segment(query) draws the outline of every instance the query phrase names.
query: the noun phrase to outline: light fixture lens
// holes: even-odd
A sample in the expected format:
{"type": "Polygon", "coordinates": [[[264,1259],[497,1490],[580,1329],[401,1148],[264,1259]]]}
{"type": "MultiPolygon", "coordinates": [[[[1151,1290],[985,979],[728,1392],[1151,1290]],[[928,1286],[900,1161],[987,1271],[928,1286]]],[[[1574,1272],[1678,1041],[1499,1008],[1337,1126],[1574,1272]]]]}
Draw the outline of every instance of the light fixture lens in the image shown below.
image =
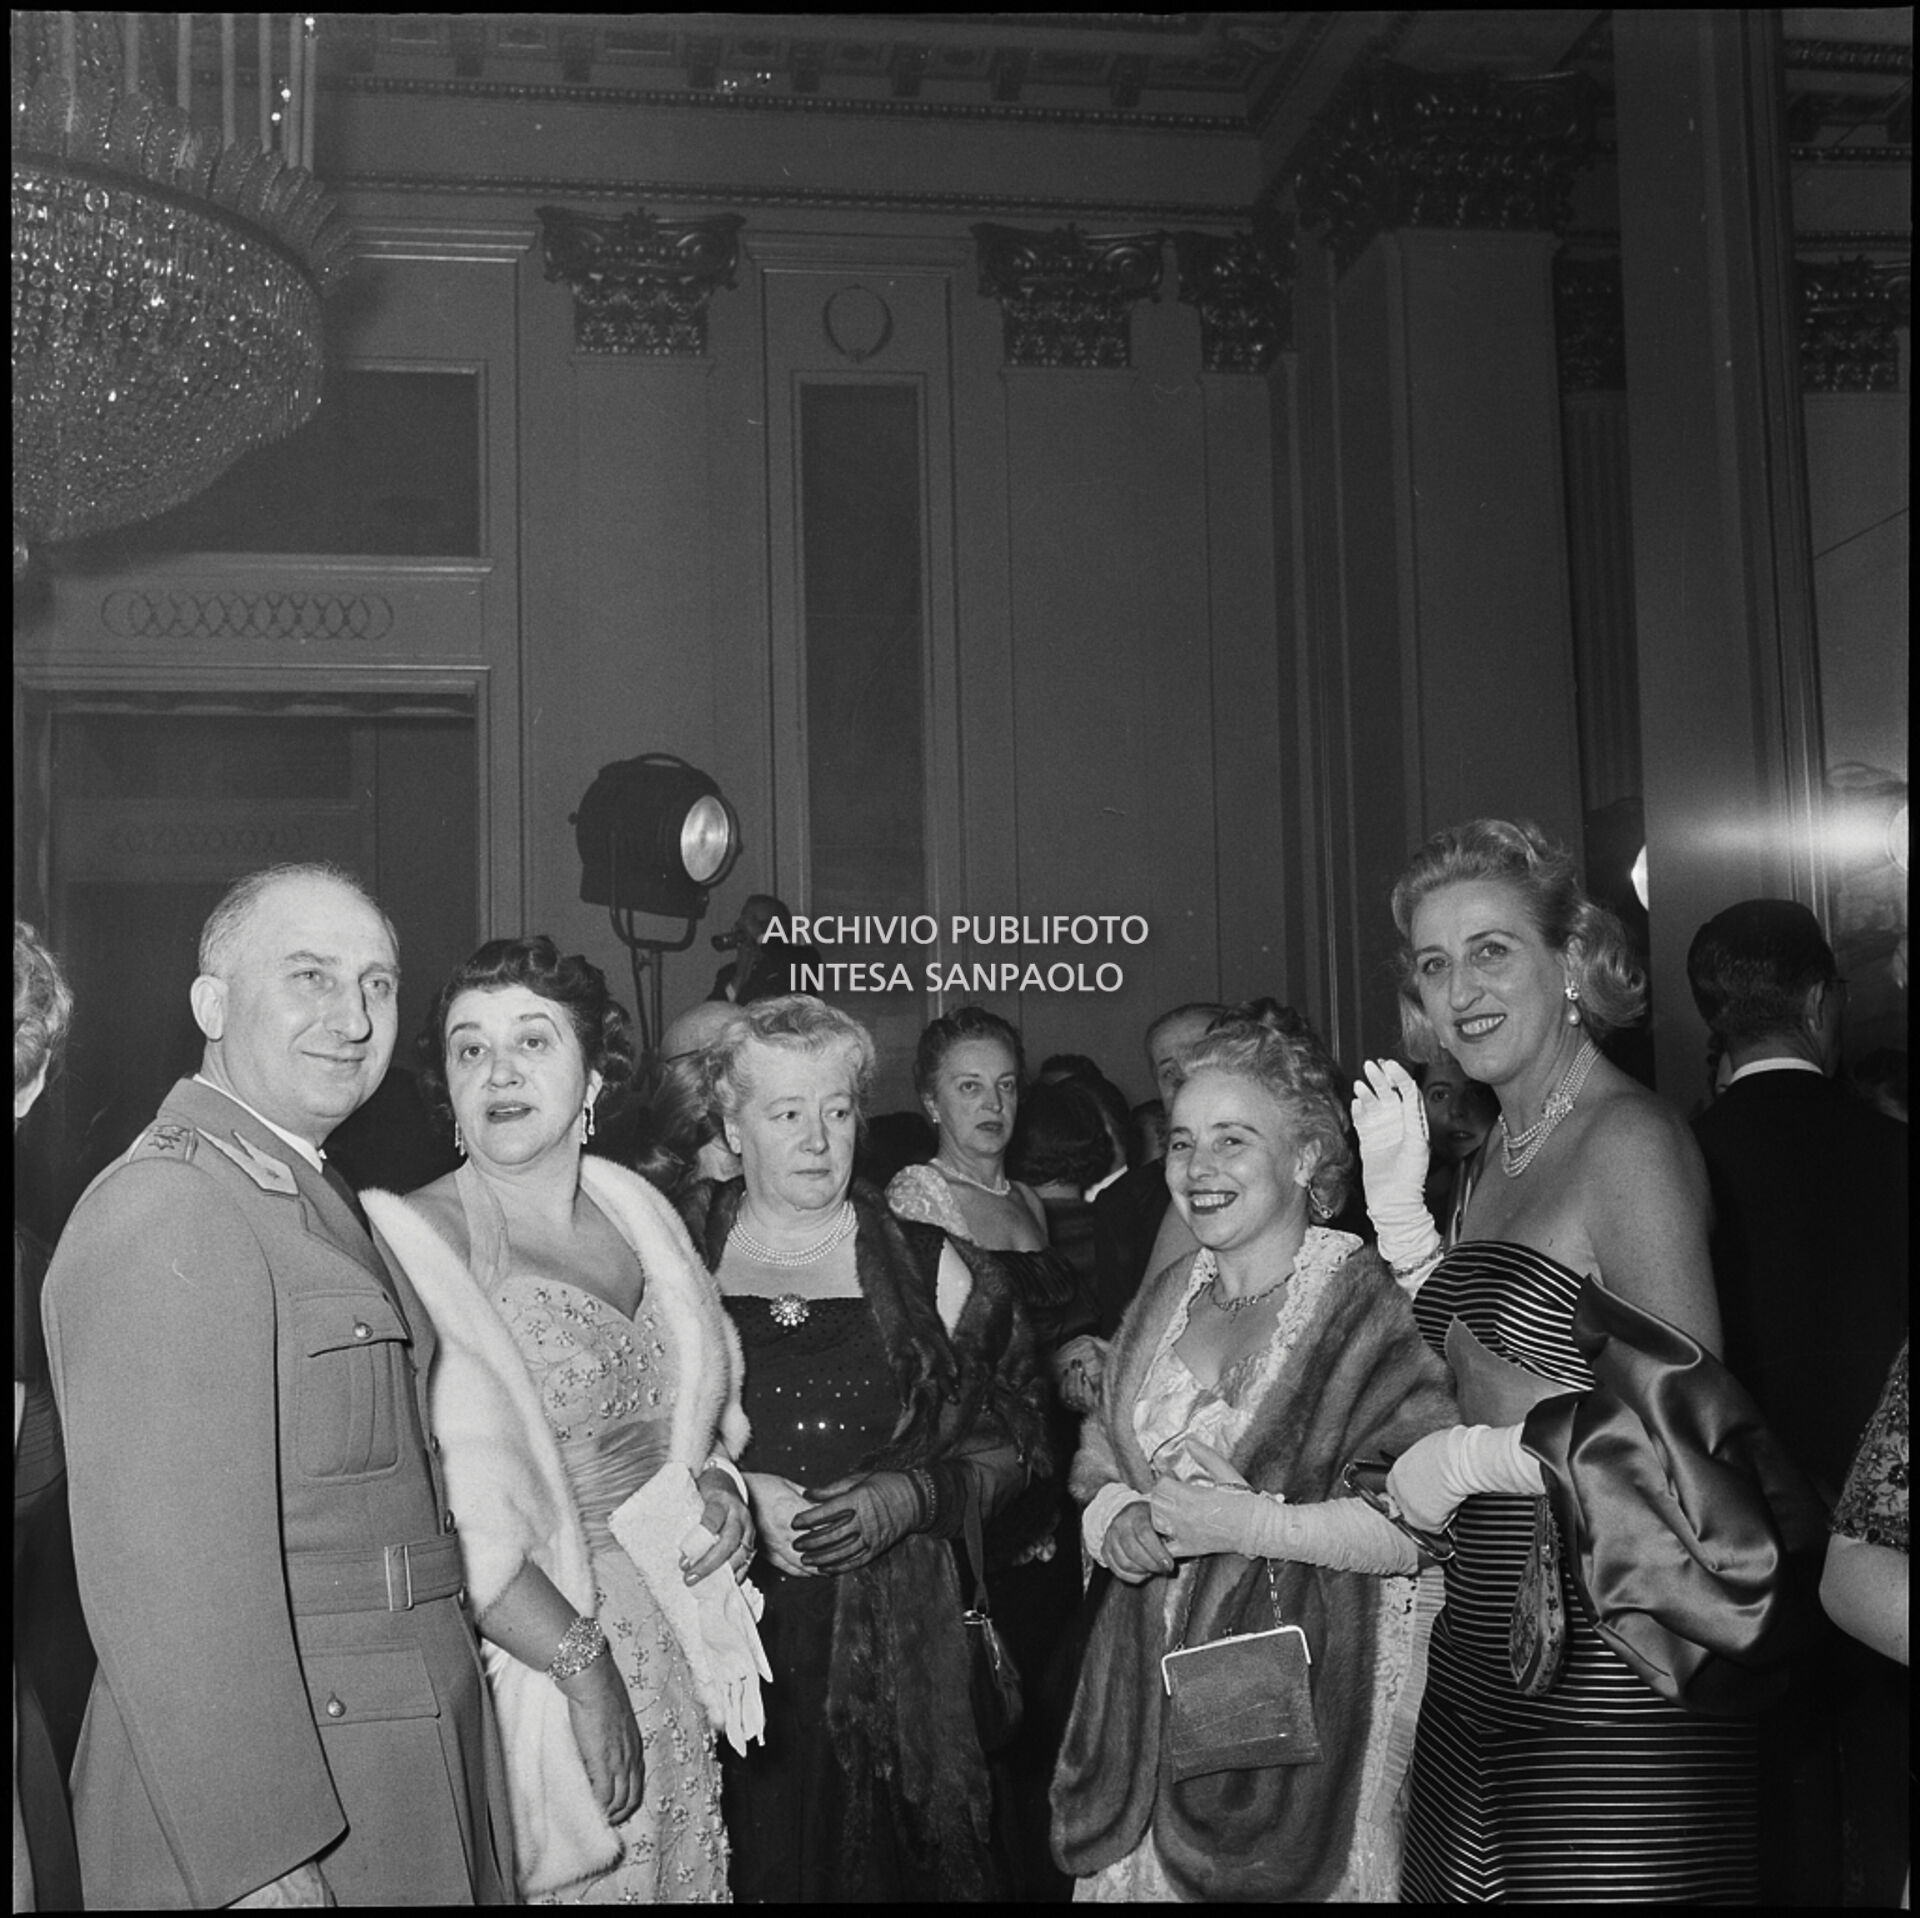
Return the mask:
{"type": "Polygon", "coordinates": [[[1892,815],[1886,830],[1886,854],[1900,874],[1905,876],[1909,869],[1909,805],[1903,801],[1892,815]]]}
{"type": "Polygon", "coordinates": [[[708,794],[696,801],[688,810],[681,829],[679,841],[680,856],[687,875],[695,884],[705,885],[714,880],[724,867],[731,845],[733,829],[726,807],[716,795],[708,794]]]}
{"type": "Polygon", "coordinates": [[[1648,886],[1648,860],[1647,849],[1644,844],[1637,853],[1630,870],[1630,880],[1635,895],[1643,910],[1650,910],[1648,886]]]}

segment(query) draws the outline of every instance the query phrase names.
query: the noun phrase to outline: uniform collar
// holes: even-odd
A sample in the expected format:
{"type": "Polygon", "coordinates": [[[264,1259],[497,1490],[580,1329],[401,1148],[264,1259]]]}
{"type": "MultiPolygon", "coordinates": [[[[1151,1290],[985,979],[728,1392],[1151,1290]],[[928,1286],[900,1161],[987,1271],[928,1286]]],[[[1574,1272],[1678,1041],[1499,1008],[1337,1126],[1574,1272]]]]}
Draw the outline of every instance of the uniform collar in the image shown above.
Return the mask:
{"type": "Polygon", "coordinates": [[[315,1171],[324,1174],[324,1152],[312,1143],[278,1125],[228,1088],[218,1085],[200,1073],[194,1073],[192,1082],[217,1093],[239,1106],[280,1139],[300,1154],[315,1171]]]}

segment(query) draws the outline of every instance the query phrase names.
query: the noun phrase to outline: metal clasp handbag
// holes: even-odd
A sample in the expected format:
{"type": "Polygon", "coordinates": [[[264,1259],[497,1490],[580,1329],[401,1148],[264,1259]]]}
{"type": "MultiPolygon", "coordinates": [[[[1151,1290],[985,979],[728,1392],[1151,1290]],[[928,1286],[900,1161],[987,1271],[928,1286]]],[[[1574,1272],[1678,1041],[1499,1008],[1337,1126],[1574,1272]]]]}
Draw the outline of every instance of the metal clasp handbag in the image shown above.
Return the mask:
{"type": "Polygon", "coordinates": [[[1311,1654],[1304,1628],[1283,1620],[1273,1562],[1265,1561],[1268,1592],[1275,1622],[1273,1629],[1232,1636],[1195,1647],[1178,1646],[1159,1661],[1167,1699],[1165,1743],[1171,1777],[1177,1782],[1219,1772],[1318,1762],[1321,1756],[1310,1687],[1311,1654]]]}
{"type": "Polygon", "coordinates": [[[965,1555],[972,1578],[973,1596],[961,1613],[968,1646],[970,1700],[983,1755],[995,1757],[1014,1741],[1022,1725],[1024,1705],[1020,1675],[991,1617],[986,1578],[981,1519],[973,1475],[969,1473],[963,1530],[965,1555]]]}

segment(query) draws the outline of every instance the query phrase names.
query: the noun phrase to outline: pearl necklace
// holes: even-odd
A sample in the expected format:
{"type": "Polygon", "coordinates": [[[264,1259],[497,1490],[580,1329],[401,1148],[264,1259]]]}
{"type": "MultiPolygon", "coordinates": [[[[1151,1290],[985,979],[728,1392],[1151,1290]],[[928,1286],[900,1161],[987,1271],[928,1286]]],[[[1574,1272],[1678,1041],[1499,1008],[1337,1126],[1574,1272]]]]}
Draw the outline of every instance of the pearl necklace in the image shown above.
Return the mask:
{"type": "Polygon", "coordinates": [[[742,1222],[736,1221],[729,1236],[729,1245],[736,1245],[741,1252],[765,1265],[778,1268],[798,1267],[813,1263],[844,1242],[857,1228],[857,1215],[850,1200],[843,1200],[839,1216],[817,1241],[799,1250],[783,1250],[772,1248],[756,1238],[742,1222]]]}
{"type": "Polygon", "coordinates": [[[1517,1177],[1527,1169],[1547,1139],[1571,1111],[1600,1055],[1590,1040],[1583,1040],[1580,1052],[1546,1102],[1540,1119],[1517,1134],[1508,1132],[1504,1117],[1500,1122],[1502,1135],[1502,1168],[1508,1177],[1517,1177]]]}
{"type": "Polygon", "coordinates": [[[1012,1182],[1003,1174],[996,1185],[975,1178],[950,1166],[947,1162],[937,1156],[932,1163],[939,1172],[950,1181],[967,1185],[995,1197],[1006,1197],[1012,1190],[1012,1182]]]}

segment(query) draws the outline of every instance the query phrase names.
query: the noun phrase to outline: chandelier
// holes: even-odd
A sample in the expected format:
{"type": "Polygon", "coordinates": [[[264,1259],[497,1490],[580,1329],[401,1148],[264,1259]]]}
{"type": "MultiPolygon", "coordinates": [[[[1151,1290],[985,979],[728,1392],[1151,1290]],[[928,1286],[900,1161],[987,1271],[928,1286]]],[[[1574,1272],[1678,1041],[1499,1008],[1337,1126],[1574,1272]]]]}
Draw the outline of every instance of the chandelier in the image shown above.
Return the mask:
{"type": "Polygon", "coordinates": [[[250,449],[288,434],[309,418],[321,398],[321,296],[345,272],[347,231],[311,172],[315,56],[311,16],[199,16],[219,33],[220,87],[194,102],[194,15],[14,13],[12,97],[13,514],[16,577],[32,549],[151,517],[190,499],[250,449]],[[172,100],[141,80],[164,82],[168,51],[174,53],[172,100]],[[251,107],[258,132],[237,138],[239,114],[251,107]],[[238,65],[244,20],[252,73],[238,65]]]}

